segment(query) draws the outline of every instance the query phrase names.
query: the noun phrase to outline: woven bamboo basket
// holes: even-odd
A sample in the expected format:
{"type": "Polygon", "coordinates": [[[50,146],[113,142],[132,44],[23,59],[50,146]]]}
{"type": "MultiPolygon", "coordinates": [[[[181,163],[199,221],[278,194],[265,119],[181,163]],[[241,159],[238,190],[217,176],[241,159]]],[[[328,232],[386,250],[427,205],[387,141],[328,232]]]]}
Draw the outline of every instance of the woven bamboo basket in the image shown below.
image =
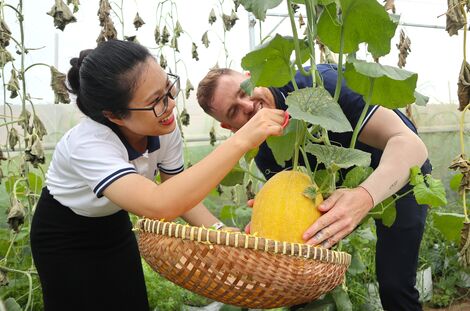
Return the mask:
{"type": "Polygon", "coordinates": [[[229,232],[141,218],[136,225],[139,236],[139,246],[142,257],[157,272],[169,280],[189,290],[214,300],[233,305],[248,308],[271,308],[294,305],[312,301],[341,284],[351,260],[350,254],[302,244],[280,242],[235,232],[229,232]]]}

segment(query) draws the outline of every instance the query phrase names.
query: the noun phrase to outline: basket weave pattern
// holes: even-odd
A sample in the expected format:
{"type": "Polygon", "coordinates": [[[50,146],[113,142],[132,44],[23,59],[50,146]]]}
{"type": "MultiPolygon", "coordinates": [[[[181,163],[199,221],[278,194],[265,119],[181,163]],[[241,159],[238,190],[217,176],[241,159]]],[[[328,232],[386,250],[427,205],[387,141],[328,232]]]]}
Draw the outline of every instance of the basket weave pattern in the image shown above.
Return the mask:
{"type": "Polygon", "coordinates": [[[272,308],[293,305],[311,301],[341,284],[351,259],[349,254],[329,250],[302,244],[280,242],[239,233],[227,232],[147,219],[140,219],[137,224],[139,235],[139,247],[142,256],[153,269],[169,280],[187,289],[209,298],[228,304],[250,308],[272,308]]]}

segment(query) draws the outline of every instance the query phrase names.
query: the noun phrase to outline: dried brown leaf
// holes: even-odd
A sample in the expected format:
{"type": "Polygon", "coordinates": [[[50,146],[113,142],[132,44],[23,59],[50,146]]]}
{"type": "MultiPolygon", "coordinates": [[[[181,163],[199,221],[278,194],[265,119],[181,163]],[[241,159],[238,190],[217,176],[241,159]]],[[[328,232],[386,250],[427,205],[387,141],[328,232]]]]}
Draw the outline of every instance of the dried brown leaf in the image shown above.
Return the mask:
{"type": "Polygon", "coordinates": [[[197,46],[193,41],[192,46],[192,58],[196,60],[196,61],[200,61],[199,60],[197,49],[197,46]]]}
{"type": "Polygon", "coordinates": [[[208,38],[208,31],[206,31],[203,35],[201,39],[202,42],[205,47],[208,48],[210,43],[209,39],[208,38]]]}
{"type": "Polygon", "coordinates": [[[210,14],[208,20],[211,25],[217,20],[217,19],[214,9],[212,8],[210,12],[210,14]]]}
{"type": "Polygon", "coordinates": [[[163,54],[160,54],[160,67],[161,65],[162,69],[165,69],[167,66],[167,61],[163,54]]]}
{"type": "Polygon", "coordinates": [[[180,21],[177,21],[174,29],[174,36],[178,37],[183,33],[183,29],[180,23],[178,22],[180,21]]]}
{"type": "Polygon", "coordinates": [[[124,36],[124,40],[136,43],[140,43],[139,42],[137,38],[137,36],[133,35],[135,36],[124,36]]]}
{"type": "Polygon", "coordinates": [[[69,23],[76,22],[76,18],[75,18],[67,5],[61,0],[55,0],[55,4],[47,14],[53,17],[54,21],[54,26],[59,29],[63,31],[64,29],[69,23]]]}
{"type": "Polygon", "coordinates": [[[8,135],[9,148],[14,151],[17,144],[18,144],[19,140],[19,136],[17,131],[16,128],[12,127],[9,132],[8,135]]]}
{"type": "Polygon", "coordinates": [[[180,114],[180,119],[182,123],[184,126],[188,126],[190,122],[190,116],[185,107],[180,114]]]}
{"type": "Polygon", "coordinates": [[[302,14],[299,13],[298,24],[299,22],[299,28],[300,28],[305,25],[305,24],[302,14]]]}
{"type": "Polygon", "coordinates": [[[238,17],[235,12],[235,11],[232,10],[231,15],[229,15],[223,14],[222,18],[223,18],[224,27],[226,31],[230,31],[233,27],[238,19],[238,17]]]}
{"type": "Polygon", "coordinates": [[[458,80],[458,88],[457,90],[459,102],[459,111],[463,111],[465,107],[469,104],[470,100],[470,66],[467,62],[463,61],[461,67],[458,80]]]}
{"type": "Polygon", "coordinates": [[[459,2],[461,2],[458,0],[448,0],[448,9],[446,13],[446,30],[449,34],[450,36],[458,34],[458,30],[462,29],[465,24],[466,24],[466,20],[459,2]]]}
{"type": "Polygon", "coordinates": [[[470,190],[470,163],[469,159],[464,158],[466,156],[461,154],[454,159],[449,167],[449,169],[454,170],[458,170],[462,175],[462,179],[459,186],[459,193],[470,190]]]}
{"type": "Polygon", "coordinates": [[[44,150],[42,144],[41,140],[36,136],[32,136],[32,144],[28,144],[27,148],[25,150],[25,161],[27,161],[31,163],[35,168],[37,168],[39,164],[44,164],[45,162],[44,150]]]}
{"type": "Polygon", "coordinates": [[[42,139],[43,137],[43,136],[47,135],[47,130],[42,122],[36,113],[33,118],[33,127],[34,127],[39,138],[42,139]]]}
{"type": "Polygon", "coordinates": [[[11,62],[15,60],[9,51],[0,46],[0,68],[4,68],[5,65],[9,62],[11,62]]]}
{"type": "Polygon", "coordinates": [[[189,79],[187,79],[186,84],[185,93],[186,99],[189,99],[190,93],[192,91],[194,91],[194,87],[189,79]]]}
{"type": "Polygon", "coordinates": [[[66,76],[66,75],[58,71],[54,66],[50,66],[51,76],[51,87],[54,93],[55,97],[55,104],[62,103],[66,104],[70,103],[70,99],[68,91],[65,84],[66,76]]]}
{"type": "Polygon", "coordinates": [[[170,33],[169,32],[166,26],[164,26],[160,41],[162,45],[163,45],[169,42],[170,33]]]}
{"type": "Polygon", "coordinates": [[[179,52],[178,45],[178,40],[176,36],[177,35],[173,36],[171,41],[170,46],[172,48],[176,51],[179,52]]]}
{"type": "Polygon", "coordinates": [[[410,50],[411,41],[408,36],[407,37],[402,29],[400,32],[400,40],[398,44],[395,46],[398,48],[399,52],[399,56],[398,67],[401,68],[405,66],[406,64],[406,59],[411,49],[410,50]]]}
{"type": "Polygon", "coordinates": [[[135,17],[134,18],[133,23],[136,29],[137,30],[145,24],[145,23],[141,17],[140,16],[138,12],[137,12],[135,17]]]}
{"type": "Polygon", "coordinates": [[[154,39],[156,44],[158,45],[160,42],[160,31],[158,25],[157,25],[154,31],[154,39]]]}
{"type": "Polygon", "coordinates": [[[470,267],[470,223],[468,222],[464,222],[464,224],[461,230],[461,237],[459,255],[459,261],[462,266],[462,267],[466,268],[470,267]]]}
{"type": "Polygon", "coordinates": [[[11,74],[10,79],[7,85],[7,90],[11,92],[10,94],[10,98],[15,98],[18,96],[18,92],[20,88],[19,85],[18,76],[17,78],[16,70],[12,69],[11,70],[11,74]]]}
{"type": "Polygon", "coordinates": [[[11,34],[11,32],[8,26],[4,20],[2,18],[0,21],[0,46],[4,48],[8,46],[11,34]]]}
{"type": "Polygon", "coordinates": [[[22,205],[20,201],[15,198],[13,198],[11,203],[12,203],[8,212],[7,221],[11,229],[15,231],[15,232],[19,232],[19,226],[23,224],[26,213],[24,206],[22,205]]]}
{"type": "Polygon", "coordinates": [[[109,18],[111,7],[108,1],[109,0],[100,0],[99,9],[97,15],[99,16],[100,26],[103,26],[109,18]]]}

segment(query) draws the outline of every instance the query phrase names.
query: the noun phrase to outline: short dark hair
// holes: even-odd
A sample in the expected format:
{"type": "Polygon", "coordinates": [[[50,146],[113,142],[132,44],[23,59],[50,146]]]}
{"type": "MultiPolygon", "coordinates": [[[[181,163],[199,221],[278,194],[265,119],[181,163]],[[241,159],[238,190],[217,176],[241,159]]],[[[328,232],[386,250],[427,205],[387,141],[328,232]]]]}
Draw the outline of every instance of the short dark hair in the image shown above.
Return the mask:
{"type": "Polygon", "coordinates": [[[211,105],[213,98],[216,87],[217,89],[219,79],[221,76],[228,75],[232,75],[238,73],[230,68],[212,68],[200,82],[198,85],[197,92],[196,96],[199,104],[203,110],[207,113],[211,115],[212,109],[211,105]]]}
{"type": "Polygon", "coordinates": [[[69,70],[67,75],[70,92],[76,95],[76,100],[78,108],[86,115],[92,119],[100,123],[107,124],[107,118],[103,115],[103,111],[109,111],[118,117],[126,117],[129,113],[127,108],[135,90],[138,80],[142,73],[141,68],[148,58],[152,57],[147,48],[134,42],[118,40],[110,40],[101,43],[94,49],[85,50],[81,51],[78,58],[72,58],[70,62],[72,66],[69,70]]]}

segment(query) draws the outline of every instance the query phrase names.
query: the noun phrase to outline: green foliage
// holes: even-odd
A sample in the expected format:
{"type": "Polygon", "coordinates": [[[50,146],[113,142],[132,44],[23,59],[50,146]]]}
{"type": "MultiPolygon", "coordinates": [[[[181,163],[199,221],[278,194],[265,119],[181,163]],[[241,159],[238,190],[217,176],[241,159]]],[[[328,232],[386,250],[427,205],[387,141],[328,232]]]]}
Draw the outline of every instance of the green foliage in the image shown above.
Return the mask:
{"type": "Polygon", "coordinates": [[[285,166],[285,161],[292,159],[294,153],[295,145],[295,138],[297,134],[298,120],[291,120],[288,125],[284,130],[283,136],[273,136],[269,137],[266,141],[268,146],[271,150],[276,161],[280,166],[285,166]]]}
{"type": "Polygon", "coordinates": [[[224,178],[220,183],[221,185],[228,186],[233,186],[237,184],[242,184],[243,182],[244,174],[244,170],[237,164],[236,166],[231,169],[231,170],[224,178]]]}
{"type": "Polygon", "coordinates": [[[435,227],[438,229],[449,242],[454,242],[459,244],[461,239],[461,230],[462,230],[465,218],[464,215],[454,213],[436,212],[432,214],[435,227]]]}
{"type": "MultiPolygon", "coordinates": [[[[243,57],[241,64],[244,69],[250,71],[251,76],[250,79],[253,86],[266,86],[279,87],[283,86],[289,82],[292,76],[292,71],[290,57],[294,48],[294,41],[292,38],[286,37],[277,34],[273,39],[257,48],[243,57]]],[[[300,42],[302,50],[307,50],[306,43],[300,42]]]]}
{"type": "Polygon", "coordinates": [[[265,20],[266,16],[266,11],[269,9],[277,7],[282,1],[283,0],[266,0],[262,1],[256,0],[240,0],[240,4],[242,4],[247,11],[253,13],[258,20],[263,21],[265,20]]]}
{"type": "Polygon", "coordinates": [[[336,53],[340,52],[341,43],[344,45],[342,53],[351,53],[357,51],[360,43],[367,43],[368,51],[377,57],[387,55],[390,51],[390,42],[395,33],[397,23],[393,22],[380,4],[375,0],[339,0],[330,4],[325,7],[325,12],[322,14],[318,23],[318,35],[322,43],[328,46],[330,50],[336,53]],[[339,2],[340,7],[337,6],[339,2]]]}
{"type": "Polygon", "coordinates": [[[318,125],[327,130],[334,132],[345,132],[352,131],[351,126],[338,103],[333,99],[328,91],[322,87],[318,87],[314,88],[303,88],[290,93],[286,100],[289,114],[295,119],[302,120],[314,125],[318,125]]]}
{"type": "Polygon", "coordinates": [[[441,181],[437,179],[432,178],[430,174],[423,176],[419,167],[416,166],[411,169],[410,183],[413,187],[413,191],[417,201],[420,204],[425,204],[436,207],[437,206],[445,206],[447,203],[445,189],[441,181]]]}
{"type": "Polygon", "coordinates": [[[372,167],[366,166],[368,167],[360,166],[356,166],[347,173],[342,184],[343,187],[350,188],[354,188],[361,184],[373,171],[372,167]]]}
{"type": "Polygon", "coordinates": [[[416,102],[415,91],[418,75],[414,73],[401,69],[376,63],[370,63],[356,59],[350,55],[347,60],[346,69],[344,75],[349,88],[362,95],[367,96],[371,90],[371,79],[373,79],[373,84],[372,95],[370,104],[383,106],[392,109],[406,107],[406,105],[416,102]]]}
{"type": "Polygon", "coordinates": [[[314,155],[317,159],[318,163],[323,163],[325,167],[330,168],[334,171],[341,169],[348,168],[354,166],[361,166],[365,167],[369,166],[370,162],[370,154],[360,150],[355,149],[351,149],[330,145],[310,144],[306,146],[306,151],[314,155]]]}

